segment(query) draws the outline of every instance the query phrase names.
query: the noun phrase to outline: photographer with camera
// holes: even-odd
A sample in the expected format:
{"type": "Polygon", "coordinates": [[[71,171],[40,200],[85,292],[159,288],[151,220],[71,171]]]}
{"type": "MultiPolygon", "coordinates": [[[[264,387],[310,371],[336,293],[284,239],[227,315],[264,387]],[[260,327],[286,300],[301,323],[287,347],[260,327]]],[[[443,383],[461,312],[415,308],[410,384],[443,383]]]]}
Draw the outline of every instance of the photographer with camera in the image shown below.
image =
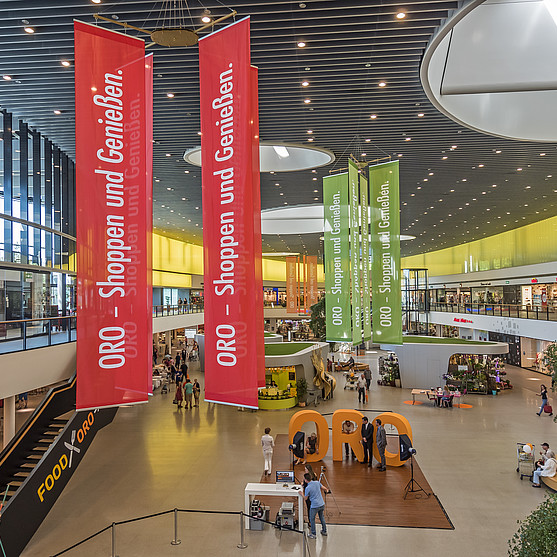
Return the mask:
{"type": "Polygon", "coordinates": [[[321,493],[321,491],[328,494],[328,490],[316,479],[312,479],[312,476],[308,473],[304,473],[304,479],[307,484],[304,490],[304,499],[310,502],[309,520],[310,524],[310,533],[307,537],[314,539],[316,538],[316,515],[319,515],[321,526],[321,533],[323,536],[327,536],[327,529],[324,515],[325,503],[321,493]]]}

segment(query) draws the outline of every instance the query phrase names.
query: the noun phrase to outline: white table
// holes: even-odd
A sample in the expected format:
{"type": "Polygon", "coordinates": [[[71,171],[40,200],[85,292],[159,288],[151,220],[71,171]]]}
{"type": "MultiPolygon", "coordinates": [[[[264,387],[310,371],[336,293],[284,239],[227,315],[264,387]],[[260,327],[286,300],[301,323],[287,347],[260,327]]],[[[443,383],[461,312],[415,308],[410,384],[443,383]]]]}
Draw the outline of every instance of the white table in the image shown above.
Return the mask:
{"type": "MultiPolygon", "coordinates": [[[[249,516],[252,497],[256,495],[265,496],[278,496],[283,498],[290,497],[298,497],[298,513],[299,529],[301,529],[303,522],[303,515],[304,501],[301,486],[297,485],[298,489],[286,488],[281,484],[257,483],[248,483],[245,488],[245,514],[249,516]]],[[[249,529],[249,518],[247,516],[245,522],[246,529],[249,529]]]]}

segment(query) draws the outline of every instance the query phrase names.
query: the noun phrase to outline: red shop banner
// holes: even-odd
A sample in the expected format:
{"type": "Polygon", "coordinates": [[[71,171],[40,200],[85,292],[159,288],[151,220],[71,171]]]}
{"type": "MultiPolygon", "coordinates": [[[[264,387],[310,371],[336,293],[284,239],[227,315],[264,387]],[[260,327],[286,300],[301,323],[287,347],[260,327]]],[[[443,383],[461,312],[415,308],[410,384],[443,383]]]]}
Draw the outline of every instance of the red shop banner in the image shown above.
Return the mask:
{"type": "Polygon", "coordinates": [[[77,406],[79,410],[147,401],[151,386],[152,333],[151,254],[152,218],[152,56],[145,57],[145,42],[139,39],[80,22],[74,22],[75,40],[77,260],[77,406]]]}
{"type": "Polygon", "coordinates": [[[317,303],[318,299],[317,267],[317,256],[307,256],[306,262],[307,266],[307,298],[308,302],[307,304],[308,310],[313,305],[317,303]]]}
{"type": "Polygon", "coordinates": [[[261,287],[256,269],[256,262],[261,262],[261,233],[255,222],[260,216],[259,188],[254,177],[253,78],[250,66],[249,17],[199,40],[202,149],[203,237],[204,253],[205,343],[205,397],[207,401],[253,408],[258,408],[258,383],[265,371],[259,369],[263,322],[257,309],[261,287]]]}
{"type": "Polygon", "coordinates": [[[298,270],[297,257],[291,256],[286,256],[286,293],[287,313],[298,313],[298,275],[297,277],[298,270]]]}

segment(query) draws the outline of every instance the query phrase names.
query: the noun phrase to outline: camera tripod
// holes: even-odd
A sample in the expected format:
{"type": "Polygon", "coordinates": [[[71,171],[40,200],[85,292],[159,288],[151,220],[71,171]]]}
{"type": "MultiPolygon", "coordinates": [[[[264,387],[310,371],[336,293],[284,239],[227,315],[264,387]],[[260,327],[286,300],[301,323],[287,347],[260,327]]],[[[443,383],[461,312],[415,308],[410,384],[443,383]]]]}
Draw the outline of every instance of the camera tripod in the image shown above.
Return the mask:
{"type": "Polygon", "coordinates": [[[415,493],[422,492],[428,497],[430,496],[421,486],[414,478],[413,459],[413,453],[410,457],[411,469],[411,478],[404,488],[404,495],[403,499],[406,499],[408,493],[415,493]]]}
{"type": "MultiPolygon", "coordinates": [[[[329,482],[326,476],[324,471],[325,467],[321,465],[321,471],[318,480],[321,484],[322,480],[324,480],[324,484],[327,488],[329,493],[332,497],[339,514],[340,516],[341,512],[341,511],[339,506],[333,493],[332,492],[329,482]]],[[[331,516],[330,513],[326,512],[327,516],[331,516]]],[[[325,499],[325,503],[326,505],[326,501],[325,499]]]]}

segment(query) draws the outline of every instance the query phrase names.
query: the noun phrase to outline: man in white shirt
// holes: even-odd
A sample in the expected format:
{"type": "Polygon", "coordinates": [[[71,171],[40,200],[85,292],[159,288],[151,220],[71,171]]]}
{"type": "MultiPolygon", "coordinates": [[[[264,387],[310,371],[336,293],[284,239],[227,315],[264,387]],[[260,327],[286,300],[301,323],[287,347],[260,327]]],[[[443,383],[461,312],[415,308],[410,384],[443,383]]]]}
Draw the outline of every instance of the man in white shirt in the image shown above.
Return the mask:
{"type": "Polygon", "coordinates": [[[261,439],[261,443],[264,457],[265,463],[264,475],[271,475],[272,465],[272,459],[274,444],[274,439],[270,434],[271,428],[267,427],[264,434],[261,439]]]}
{"type": "Polygon", "coordinates": [[[538,462],[540,466],[542,464],[549,458],[554,458],[555,460],[555,454],[553,450],[551,450],[548,443],[542,443],[541,448],[542,446],[542,451],[540,451],[541,458],[538,462]]]}
{"type": "Polygon", "coordinates": [[[533,480],[532,486],[537,488],[541,487],[540,481],[540,477],[554,477],[557,471],[557,461],[553,458],[548,458],[543,465],[535,470],[533,474],[533,480]]]}
{"type": "Polygon", "coordinates": [[[366,384],[364,374],[362,373],[358,379],[357,384],[358,395],[358,399],[359,403],[365,403],[365,390],[366,384]]]}

